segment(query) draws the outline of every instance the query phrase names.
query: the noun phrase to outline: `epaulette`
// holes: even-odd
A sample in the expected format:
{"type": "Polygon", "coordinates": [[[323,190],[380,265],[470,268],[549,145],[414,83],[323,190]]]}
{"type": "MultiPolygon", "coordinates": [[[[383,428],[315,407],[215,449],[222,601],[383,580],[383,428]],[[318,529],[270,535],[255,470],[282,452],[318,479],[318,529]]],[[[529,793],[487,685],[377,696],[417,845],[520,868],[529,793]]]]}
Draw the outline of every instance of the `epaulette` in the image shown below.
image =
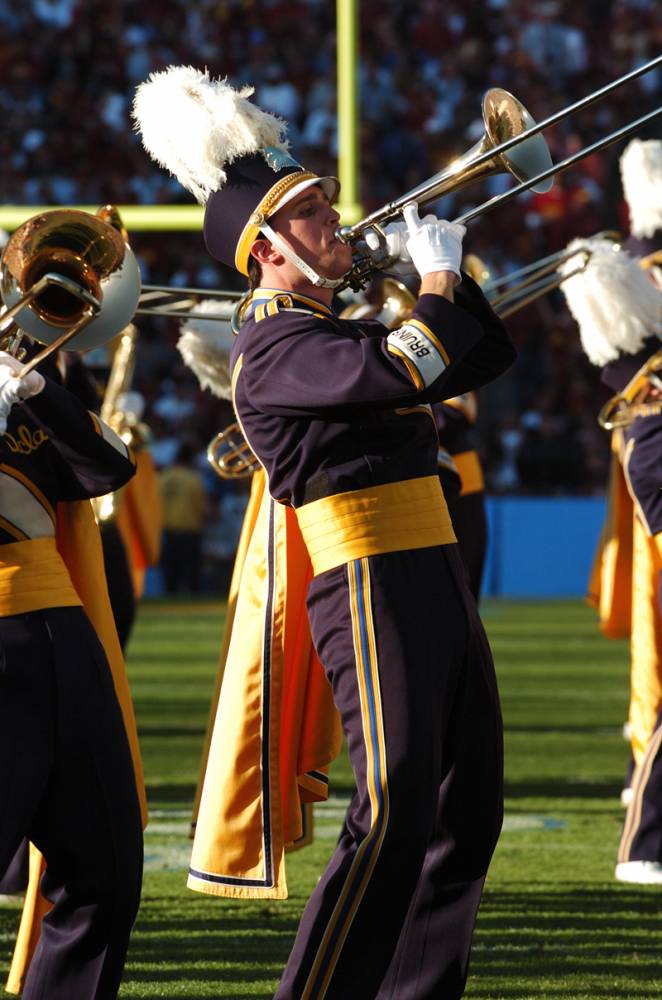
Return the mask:
{"type": "Polygon", "coordinates": [[[259,322],[269,316],[275,315],[282,310],[294,308],[294,300],[289,294],[282,294],[273,297],[266,302],[259,303],[256,307],[253,316],[255,323],[259,322]]]}
{"type": "Polygon", "coordinates": [[[268,317],[273,316],[282,311],[286,311],[311,315],[324,319],[330,318],[333,314],[330,310],[316,301],[295,293],[290,294],[283,292],[274,295],[266,301],[261,301],[256,305],[252,315],[253,321],[258,322],[268,317]]]}

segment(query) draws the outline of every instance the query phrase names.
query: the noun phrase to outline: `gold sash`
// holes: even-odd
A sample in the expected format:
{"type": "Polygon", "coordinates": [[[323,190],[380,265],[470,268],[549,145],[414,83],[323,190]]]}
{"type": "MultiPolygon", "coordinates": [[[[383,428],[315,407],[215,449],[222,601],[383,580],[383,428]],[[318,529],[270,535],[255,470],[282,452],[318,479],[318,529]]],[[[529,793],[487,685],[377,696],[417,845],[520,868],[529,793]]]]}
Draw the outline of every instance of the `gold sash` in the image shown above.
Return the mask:
{"type": "Polygon", "coordinates": [[[0,547],[0,617],[26,613],[47,608],[81,605],[81,600],[73,586],[69,572],[62,557],[56,547],[55,537],[45,537],[6,544],[0,547]]]}
{"type": "Polygon", "coordinates": [[[455,543],[456,538],[438,476],[427,476],[334,495],[309,503],[296,510],[297,519],[316,575],[356,559],[378,554],[455,543]]]}

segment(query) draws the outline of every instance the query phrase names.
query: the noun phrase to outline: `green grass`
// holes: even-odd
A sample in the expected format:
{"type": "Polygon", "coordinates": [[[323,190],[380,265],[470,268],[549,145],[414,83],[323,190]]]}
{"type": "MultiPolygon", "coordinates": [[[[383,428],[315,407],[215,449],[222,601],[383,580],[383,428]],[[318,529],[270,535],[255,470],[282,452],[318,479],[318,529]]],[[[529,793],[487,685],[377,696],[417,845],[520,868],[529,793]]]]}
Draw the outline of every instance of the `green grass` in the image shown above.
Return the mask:
{"type": "MultiPolygon", "coordinates": [[[[628,647],[600,638],[592,613],[579,602],[489,602],[482,608],[499,675],[506,731],[506,822],[488,878],[477,925],[467,997],[482,1000],[605,1000],[615,998],[654,998],[662,995],[660,889],[616,884],[612,874],[624,811],[617,803],[628,752],[620,734],[627,703],[628,647]]],[[[332,771],[332,801],[317,813],[315,844],[288,859],[289,901],[253,903],[214,899],[186,890],[184,872],[190,850],[187,829],[224,622],[221,604],[190,602],[178,604],[144,603],[129,649],[128,668],[138,717],[152,816],[146,839],[146,868],[142,907],[132,939],[121,996],[125,1000],[143,998],[272,998],[305,901],[331,851],[352,778],[344,757],[332,771]]],[[[0,959],[5,973],[15,933],[18,910],[0,908],[0,959]]]]}

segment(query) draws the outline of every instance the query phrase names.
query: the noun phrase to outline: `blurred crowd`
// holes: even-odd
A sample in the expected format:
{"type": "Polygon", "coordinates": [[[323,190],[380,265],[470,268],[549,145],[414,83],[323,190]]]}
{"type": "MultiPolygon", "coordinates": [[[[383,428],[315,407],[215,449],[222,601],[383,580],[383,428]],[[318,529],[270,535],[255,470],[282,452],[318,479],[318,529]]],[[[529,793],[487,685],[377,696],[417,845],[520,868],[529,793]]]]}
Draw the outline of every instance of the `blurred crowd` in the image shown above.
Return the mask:
{"type": "MultiPolygon", "coordinates": [[[[337,168],[335,5],[327,0],[25,0],[20,4],[0,4],[0,117],[0,202],[16,204],[190,203],[191,197],[146,156],[130,123],[130,107],[135,87],[152,72],[173,64],[190,64],[255,88],[257,104],[288,119],[293,153],[312,170],[334,173],[337,168]]],[[[490,85],[512,90],[539,121],[655,56],[661,47],[662,25],[657,0],[428,0],[360,0],[361,198],[369,211],[431,176],[482,136],[481,97],[490,85]]],[[[508,320],[520,352],[516,368],[482,395],[480,428],[488,485],[494,493],[596,493],[604,488],[609,447],[594,418],[606,395],[580,349],[576,327],[557,291],[508,320]]],[[[548,195],[528,194],[470,224],[464,244],[497,276],[563,247],[572,239],[607,229],[629,230],[617,164],[625,143],[620,142],[559,176],[548,195]]],[[[155,460],[163,469],[174,462],[182,443],[193,448],[218,522],[243,505],[242,487],[227,486],[204,466],[206,441],[231,418],[230,406],[201,391],[176,350],[177,323],[141,320],[136,385],[147,401],[146,420],[152,429],[155,460]]],[[[199,234],[136,234],[131,238],[146,283],[241,289],[240,281],[208,257],[199,234]]],[[[556,162],[657,105],[662,75],[653,71],[545,133],[556,162]]],[[[511,178],[498,174],[441,199],[435,210],[449,219],[511,185],[511,178]]],[[[215,543],[221,552],[226,544],[221,531],[215,543]]]]}

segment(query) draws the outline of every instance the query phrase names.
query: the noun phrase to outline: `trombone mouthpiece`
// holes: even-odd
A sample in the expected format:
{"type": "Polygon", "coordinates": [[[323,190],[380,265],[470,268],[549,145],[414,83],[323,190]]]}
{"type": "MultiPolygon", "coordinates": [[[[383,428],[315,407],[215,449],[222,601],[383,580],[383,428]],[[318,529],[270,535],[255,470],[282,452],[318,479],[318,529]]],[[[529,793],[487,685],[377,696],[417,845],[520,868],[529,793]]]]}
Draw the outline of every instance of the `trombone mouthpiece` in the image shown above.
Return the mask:
{"type": "Polygon", "coordinates": [[[335,235],[338,240],[345,244],[350,244],[352,237],[352,227],[347,226],[343,226],[338,228],[335,235]]]}

